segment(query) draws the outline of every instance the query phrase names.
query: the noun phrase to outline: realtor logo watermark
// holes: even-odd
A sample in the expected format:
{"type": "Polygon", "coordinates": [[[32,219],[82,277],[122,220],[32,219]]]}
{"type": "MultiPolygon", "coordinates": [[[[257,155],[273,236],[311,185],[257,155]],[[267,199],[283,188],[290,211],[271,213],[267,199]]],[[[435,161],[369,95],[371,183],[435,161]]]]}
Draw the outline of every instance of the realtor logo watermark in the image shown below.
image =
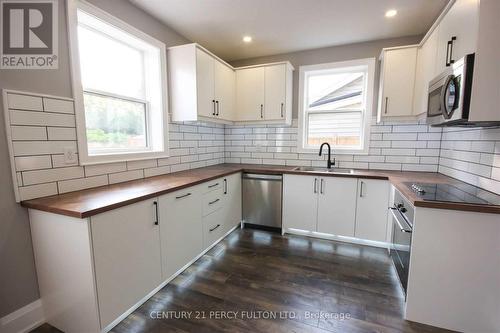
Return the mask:
{"type": "Polygon", "coordinates": [[[58,68],[58,38],[57,31],[58,5],[57,0],[0,0],[0,15],[1,21],[0,30],[0,69],[54,69],[58,68]]]}

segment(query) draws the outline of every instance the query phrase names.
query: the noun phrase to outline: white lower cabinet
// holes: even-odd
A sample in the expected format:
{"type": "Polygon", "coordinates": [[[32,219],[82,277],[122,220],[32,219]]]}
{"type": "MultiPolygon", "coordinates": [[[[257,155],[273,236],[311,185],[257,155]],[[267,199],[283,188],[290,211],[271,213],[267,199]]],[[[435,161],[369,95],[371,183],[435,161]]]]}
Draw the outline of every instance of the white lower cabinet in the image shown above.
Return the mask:
{"type": "Polygon", "coordinates": [[[358,192],[356,212],[356,220],[355,237],[370,240],[384,242],[386,241],[387,227],[387,217],[388,211],[390,186],[388,182],[384,180],[366,179],[358,179],[358,192]]]}
{"type": "Polygon", "coordinates": [[[88,218],[76,218],[30,209],[30,221],[41,297],[47,322],[63,331],[93,333],[108,331],[123,318],[139,306],[151,295],[173,278],[180,270],[206,251],[241,221],[241,172],[160,196],[98,214],[88,218]],[[204,206],[217,199],[211,206],[204,211],[204,206]]]}
{"type": "Polygon", "coordinates": [[[224,196],[223,209],[223,218],[226,222],[224,230],[226,232],[241,222],[242,214],[242,197],[241,178],[241,174],[238,173],[225,177],[223,181],[223,192],[224,196]]]}
{"type": "Polygon", "coordinates": [[[160,250],[160,230],[156,213],[157,199],[150,199],[91,217],[91,229],[96,282],[100,317],[102,329],[107,326],[151,292],[162,282],[160,250]]]}
{"type": "Polygon", "coordinates": [[[318,211],[317,232],[343,236],[354,237],[355,233],[355,224],[357,185],[357,178],[328,177],[319,179],[320,185],[318,201],[318,211]]]}
{"type": "Polygon", "coordinates": [[[285,232],[293,229],[316,232],[338,236],[343,236],[375,241],[385,241],[386,237],[387,213],[387,208],[389,196],[389,182],[384,180],[360,179],[348,177],[328,177],[293,175],[284,175],[283,194],[283,227],[285,232]]]}
{"type": "Polygon", "coordinates": [[[315,231],[317,226],[318,188],[318,177],[310,176],[302,176],[285,174],[283,177],[283,229],[297,229],[302,230],[315,231]]]}
{"type": "Polygon", "coordinates": [[[202,195],[202,189],[199,185],[164,195],[159,198],[160,233],[162,258],[162,271],[163,280],[170,277],[195,258],[203,249],[202,222],[202,208],[200,204],[202,195]]]}

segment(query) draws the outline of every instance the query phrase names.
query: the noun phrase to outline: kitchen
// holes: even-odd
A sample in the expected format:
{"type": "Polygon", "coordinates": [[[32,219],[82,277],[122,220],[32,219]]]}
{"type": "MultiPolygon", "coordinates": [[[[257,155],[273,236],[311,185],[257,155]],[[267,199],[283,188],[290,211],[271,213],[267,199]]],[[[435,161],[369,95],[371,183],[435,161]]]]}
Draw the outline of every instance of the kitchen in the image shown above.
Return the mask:
{"type": "Polygon", "coordinates": [[[0,332],[294,331],[341,332],[499,332],[500,290],[500,93],[496,78],[500,75],[497,0],[415,1],[315,1],[312,7],[303,1],[231,3],[227,1],[82,0],[46,1],[38,7],[2,0],[4,45],[0,72],[3,118],[2,209],[4,216],[0,225],[0,332]],[[44,59],[50,54],[53,62],[41,61],[38,68],[26,68],[21,61],[34,55],[44,59]],[[29,21],[30,39],[7,32],[29,21]],[[25,41],[36,46],[23,58],[20,48],[25,41]],[[40,32],[35,25],[49,30],[52,36],[40,32]],[[39,51],[48,45],[53,53],[39,51]]]}

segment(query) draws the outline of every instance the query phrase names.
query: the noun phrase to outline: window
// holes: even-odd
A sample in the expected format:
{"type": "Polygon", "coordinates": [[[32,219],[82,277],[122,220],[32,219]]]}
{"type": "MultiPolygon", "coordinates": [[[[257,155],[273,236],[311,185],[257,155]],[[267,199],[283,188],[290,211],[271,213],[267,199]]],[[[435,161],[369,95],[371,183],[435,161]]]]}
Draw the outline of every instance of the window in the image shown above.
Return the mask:
{"type": "Polygon", "coordinates": [[[157,40],[132,27],[120,20],[81,0],[70,0],[69,5],[68,16],[72,66],[73,86],[75,100],[80,162],[86,164],[143,159],[167,156],[167,118],[165,45],[157,40]]]}
{"type": "Polygon", "coordinates": [[[322,142],[328,142],[337,153],[367,153],[368,149],[370,122],[372,113],[375,58],[342,62],[305,66],[300,66],[299,99],[299,145],[298,150],[304,152],[317,151],[322,142]]]}

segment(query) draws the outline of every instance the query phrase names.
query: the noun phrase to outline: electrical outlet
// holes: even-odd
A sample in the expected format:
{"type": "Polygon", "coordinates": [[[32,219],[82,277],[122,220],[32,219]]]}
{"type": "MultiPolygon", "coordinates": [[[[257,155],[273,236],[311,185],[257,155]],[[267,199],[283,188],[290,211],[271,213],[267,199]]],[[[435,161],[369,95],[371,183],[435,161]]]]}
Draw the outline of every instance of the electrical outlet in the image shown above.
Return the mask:
{"type": "Polygon", "coordinates": [[[72,164],[77,163],[77,153],[75,149],[71,147],[65,147],[64,150],[64,163],[68,164],[72,164]]]}

